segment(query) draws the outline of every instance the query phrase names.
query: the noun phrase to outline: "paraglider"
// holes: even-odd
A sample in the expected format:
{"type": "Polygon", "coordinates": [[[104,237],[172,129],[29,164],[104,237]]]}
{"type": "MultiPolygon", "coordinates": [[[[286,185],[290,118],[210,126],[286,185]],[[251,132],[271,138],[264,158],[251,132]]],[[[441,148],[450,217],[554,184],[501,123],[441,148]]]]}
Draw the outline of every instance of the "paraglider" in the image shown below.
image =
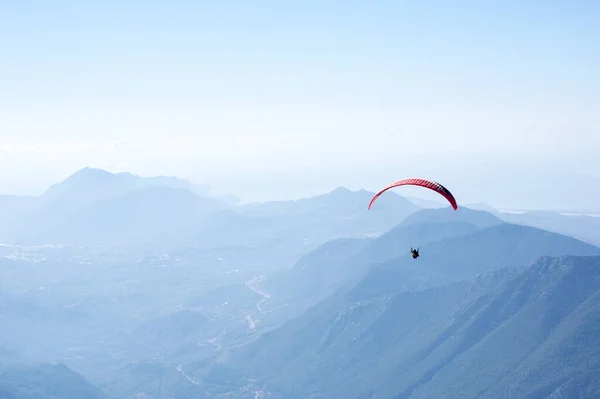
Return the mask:
{"type": "MultiPolygon", "coordinates": [[[[399,186],[408,185],[418,186],[427,188],[436,192],[443,196],[450,204],[455,211],[458,209],[457,203],[453,195],[449,190],[439,183],[429,180],[421,178],[407,178],[405,179],[399,180],[385,187],[374,195],[369,204],[368,209],[370,210],[373,204],[378,197],[386,191],[399,186]]],[[[411,251],[413,259],[417,259],[419,256],[419,247],[416,250],[411,247],[411,251]]]]}
{"type": "Polygon", "coordinates": [[[408,178],[406,179],[399,180],[385,187],[376,194],[374,196],[371,200],[369,204],[368,209],[370,209],[377,198],[386,191],[393,188],[405,185],[412,185],[417,186],[424,187],[437,192],[443,196],[450,204],[455,211],[458,208],[457,203],[454,197],[451,192],[442,185],[434,181],[429,180],[420,178],[408,178]]]}
{"type": "Polygon", "coordinates": [[[419,248],[416,249],[416,250],[411,247],[411,250],[413,259],[415,259],[419,257],[419,248]]]}

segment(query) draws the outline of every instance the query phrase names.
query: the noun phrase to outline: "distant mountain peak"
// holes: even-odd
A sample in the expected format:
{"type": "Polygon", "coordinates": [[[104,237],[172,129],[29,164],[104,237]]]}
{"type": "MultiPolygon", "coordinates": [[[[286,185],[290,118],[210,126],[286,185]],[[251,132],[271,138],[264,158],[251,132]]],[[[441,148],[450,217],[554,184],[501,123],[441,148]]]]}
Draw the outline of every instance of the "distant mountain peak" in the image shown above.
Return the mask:
{"type": "Polygon", "coordinates": [[[117,176],[112,173],[102,169],[89,167],[85,167],[77,171],[65,179],[63,182],[70,180],[77,179],[82,179],[103,178],[113,178],[117,176]]]}
{"type": "Polygon", "coordinates": [[[125,192],[142,186],[151,185],[157,185],[188,189],[198,195],[205,196],[209,196],[210,188],[207,186],[200,186],[193,183],[188,180],[172,176],[161,175],[148,177],[143,177],[127,172],[112,173],[102,169],[90,167],[84,167],[69,176],[62,181],[51,186],[43,195],[46,199],[56,199],[65,195],[71,195],[75,192],[82,194],[94,189],[108,191],[106,192],[115,191],[119,195],[125,192]]]}
{"type": "Polygon", "coordinates": [[[337,187],[330,192],[330,194],[335,195],[345,195],[354,193],[353,191],[345,187],[341,186],[337,187]]]}
{"type": "Polygon", "coordinates": [[[443,208],[431,209],[422,209],[408,216],[402,223],[406,225],[420,223],[436,223],[454,221],[460,221],[470,223],[479,227],[488,227],[505,223],[503,221],[491,213],[486,211],[470,209],[471,208],[460,207],[455,211],[449,205],[443,208]]]}
{"type": "Polygon", "coordinates": [[[71,175],[75,175],[89,173],[95,173],[99,172],[108,174],[112,174],[110,172],[106,171],[103,169],[91,167],[87,167],[87,166],[78,170],[71,175]]]}
{"type": "Polygon", "coordinates": [[[42,196],[47,200],[55,200],[73,191],[77,191],[82,192],[88,190],[93,186],[120,185],[125,184],[120,177],[102,169],[93,168],[89,167],[85,167],[72,174],[63,180],[50,186],[42,196]]]}

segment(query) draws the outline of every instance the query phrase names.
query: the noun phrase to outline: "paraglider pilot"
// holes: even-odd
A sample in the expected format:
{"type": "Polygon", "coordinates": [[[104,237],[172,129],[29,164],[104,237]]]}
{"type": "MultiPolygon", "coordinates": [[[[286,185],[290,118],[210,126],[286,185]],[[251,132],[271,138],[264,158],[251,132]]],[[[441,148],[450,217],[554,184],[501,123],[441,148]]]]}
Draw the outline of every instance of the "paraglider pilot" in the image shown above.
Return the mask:
{"type": "Polygon", "coordinates": [[[414,250],[411,246],[411,250],[413,259],[415,259],[419,257],[419,248],[415,249],[414,250]]]}

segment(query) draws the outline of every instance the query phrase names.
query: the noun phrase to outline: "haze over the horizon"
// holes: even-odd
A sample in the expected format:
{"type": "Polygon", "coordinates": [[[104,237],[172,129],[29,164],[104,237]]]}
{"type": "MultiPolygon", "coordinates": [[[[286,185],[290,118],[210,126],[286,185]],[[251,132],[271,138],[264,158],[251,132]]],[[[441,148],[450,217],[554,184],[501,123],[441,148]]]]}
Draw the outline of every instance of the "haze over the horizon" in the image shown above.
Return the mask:
{"type": "MultiPolygon", "coordinates": [[[[420,175],[447,185],[462,203],[485,202],[495,207],[516,208],[598,209],[596,198],[600,193],[600,80],[600,2],[503,2],[494,4],[402,2],[303,2],[299,4],[268,2],[111,2],[76,4],[67,1],[6,3],[1,6],[0,46],[0,194],[37,194],[85,166],[143,175],[174,175],[210,185],[218,192],[230,192],[245,200],[285,199],[318,194],[338,186],[374,190],[398,178],[420,175]]],[[[409,189],[404,194],[421,195],[409,189]]]]}

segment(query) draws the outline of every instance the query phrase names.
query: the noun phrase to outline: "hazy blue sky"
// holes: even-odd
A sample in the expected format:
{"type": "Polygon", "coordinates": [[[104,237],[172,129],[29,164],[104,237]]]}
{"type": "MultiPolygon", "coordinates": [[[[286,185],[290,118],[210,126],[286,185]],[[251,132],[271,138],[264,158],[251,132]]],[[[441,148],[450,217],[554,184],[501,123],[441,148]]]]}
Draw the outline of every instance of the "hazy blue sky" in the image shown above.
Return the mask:
{"type": "Polygon", "coordinates": [[[285,198],[316,194],[340,186],[373,190],[396,179],[416,175],[435,179],[447,185],[463,202],[480,201],[503,207],[594,207],[600,194],[600,7],[599,1],[268,1],[14,1],[0,1],[0,193],[41,193],[47,186],[85,166],[149,175],[172,174],[213,185],[220,192],[232,192],[246,199],[285,198]]]}

